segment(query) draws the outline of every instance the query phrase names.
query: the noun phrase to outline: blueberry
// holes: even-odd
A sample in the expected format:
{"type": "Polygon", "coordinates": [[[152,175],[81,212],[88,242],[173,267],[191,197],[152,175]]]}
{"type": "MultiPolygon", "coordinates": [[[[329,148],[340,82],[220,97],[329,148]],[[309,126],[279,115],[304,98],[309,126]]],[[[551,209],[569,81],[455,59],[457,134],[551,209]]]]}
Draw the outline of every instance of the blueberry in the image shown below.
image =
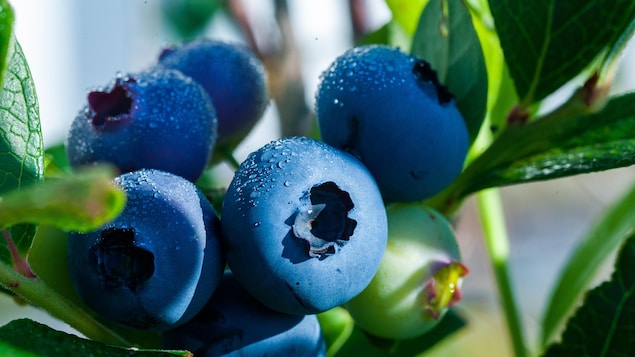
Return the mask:
{"type": "Polygon", "coordinates": [[[88,103],[74,120],[69,131],[66,144],[69,162],[73,167],[98,162],[108,162],[114,164],[124,173],[144,168],[157,169],[170,172],[194,181],[200,176],[205,168],[216,139],[217,120],[214,108],[208,95],[200,85],[177,71],[154,67],[146,71],[125,76],[118,76],[111,85],[101,89],[89,92],[87,99],[88,103]]]}
{"type": "Polygon", "coordinates": [[[228,264],[241,284],[260,301],[269,307],[282,312],[294,314],[310,314],[324,311],[344,303],[357,294],[369,283],[377,268],[384,251],[387,238],[387,227],[385,211],[378,188],[368,170],[355,158],[320,141],[301,137],[290,137],[272,142],[249,155],[236,172],[223,202],[221,217],[221,227],[225,241],[228,264]]]}
{"type": "Polygon", "coordinates": [[[124,211],[117,219],[94,231],[85,233],[74,232],[69,234],[68,250],[71,279],[78,294],[88,306],[103,316],[128,327],[146,330],[163,330],[184,323],[200,311],[217,286],[224,268],[224,261],[220,245],[220,223],[211,205],[192,183],[176,175],[161,171],[144,169],[119,176],[116,181],[126,193],[128,198],[124,211]]]}
{"type": "Polygon", "coordinates": [[[351,49],[336,59],[322,75],[316,98],[315,107],[322,139],[329,144],[349,152],[362,161],[374,176],[386,201],[418,201],[434,195],[450,184],[461,171],[467,152],[469,142],[467,128],[451,94],[438,81],[435,73],[426,62],[404,53],[398,49],[382,45],[369,45],[351,49]]]}
{"type": "Polygon", "coordinates": [[[236,146],[253,127],[262,115],[268,103],[268,95],[264,67],[260,61],[246,46],[236,43],[231,43],[208,39],[200,39],[177,46],[165,48],[159,56],[159,65],[169,68],[178,70],[200,83],[212,98],[218,117],[218,146],[236,146]]]}
{"type": "Polygon", "coordinates": [[[162,344],[164,349],[181,349],[190,351],[196,356],[296,356],[301,357],[326,356],[326,349],[319,323],[315,315],[298,316],[281,313],[264,306],[247,293],[236,281],[231,273],[227,272],[222,279],[219,287],[203,310],[189,322],[175,329],[165,332],[162,337],[162,344]]]}
{"type": "Polygon", "coordinates": [[[453,230],[445,217],[431,208],[415,204],[391,204],[387,208],[389,238],[387,248],[377,273],[370,284],[357,296],[345,304],[357,325],[371,334],[385,338],[398,339],[412,338],[427,332],[436,326],[447,309],[461,299],[460,285],[462,278],[467,272],[467,268],[462,264],[459,249],[453,230]]]}

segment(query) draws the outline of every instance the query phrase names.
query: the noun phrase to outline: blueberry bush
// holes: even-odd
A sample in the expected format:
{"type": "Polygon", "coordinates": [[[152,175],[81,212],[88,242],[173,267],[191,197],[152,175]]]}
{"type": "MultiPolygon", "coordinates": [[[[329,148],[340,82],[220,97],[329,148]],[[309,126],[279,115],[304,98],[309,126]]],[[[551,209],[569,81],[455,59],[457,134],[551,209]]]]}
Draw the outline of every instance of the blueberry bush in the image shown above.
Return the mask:
{"type": "Polygon", "coordinates": [[[0,0],[0,231],[0,293],[44,311],[78,331],[74,336],[25,317],[0,327],[0,355],[190,356],[194,355],[421,356],[439,343],[452,344],[457,333],[473,322],[460,309],[470,267],[463,262],[453,225],[469,199],[474,196],[506,330],[501,339],[516,356],[635,356],[635,186],[604,211],[564,263],[541,316],[538,338],[530,339],[510,277],[507,227],[499,188],[631,166],[635,163],[635,93],[614,94],[611,90],[622,55],[635,30],[635,3],[630,0],[563,1],[475,0],[385,0],[393,18],[380,29],[364,28],[362,1],[348,1],[355,44],[324,70],[315,93],[315,108],[306,108],[300,79],[286,76],[293,47],[286,1],[274,2],[283,47],[261,49],[238,1],[161,1],[163,21],[182,41],[158,50],[144,71],[114,76],[111,84],[89,92],[63,143],[44,147],[35,85],[26,58],[14,33],[14,14],[9,0],[0,0]],[[278,110],[282,135],[239,161],[233,153],[273,102],[278,110]],[[221,11],[243,32],[245,43],[232,43],[202,36],[202,29],[221,11]],[[605,282],[592,287],[592,277],[613,257],[615,270],[605,282]],[[215,178],[215,167],[227,162],[235,174],[228,185],[215,178]],[[558,92],[567,96],[550,107],[544,104],[558,92]]]}

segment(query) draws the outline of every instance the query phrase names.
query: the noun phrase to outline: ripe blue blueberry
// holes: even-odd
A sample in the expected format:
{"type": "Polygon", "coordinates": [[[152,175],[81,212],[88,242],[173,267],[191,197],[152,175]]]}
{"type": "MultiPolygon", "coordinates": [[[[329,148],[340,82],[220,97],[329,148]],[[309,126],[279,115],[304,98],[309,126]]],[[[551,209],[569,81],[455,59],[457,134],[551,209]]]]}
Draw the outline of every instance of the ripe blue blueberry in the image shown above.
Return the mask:
{"type": "Polygon", "coordinates": [[[396,48],[380,45],[370,45],[351,49],[338,58],[323,74],[316,96],[316,112],[322,139],[329,144],[349,152],[361,160],[374,176],[386,201],[418,201],[436,194],[452,182],[460,172],[467,153],[469,141],[467,128],[451,94],[438,82],[436,74],[426,62],[404,53],[396,48]]]}
{"type": "Polygon", "coordinates": [[[165,332],[162,336],[162,344],[164,349],[181,349],[190,351],[196,356],[296,356],[317,357],[326,355],[326,347],[316,315],[299,316],[281,313],[264,306],[247,293],[237,282],[231,273],[226,272],[217,290],[203,310],[189,322],[175,329],[165,332]]]}
{"type": "Polygon", "coordinates": [[[386,214],[381,196],[374,180],[366,168],[354,157],[323,142],[301,137],[290,137],[272,142],[249,155],[236,172],[223,202],[221,224],[228,263],[239,282],[261,302],[273,309],[290,314],[309,314],[325,311],[347,301],[364,289],[375,273],[385,249],[387,234],[386,214]]]}
{"type": "Polygon", "coordinates": [[[228,145],[233,146],[240,142],[253,127],[262,115],[268,103],[268,95],[264,67],[258,58],[244,45],[208,39],[200,39],[174,47],[169,47],[163,50],[159,57],[159,65],[169,68],[178,70],[201,84],[212,98],[218,117],[218,146],[228,145]]]}
{"type": "Polygon", "coordinates": [[[220,223],[210,203],[192,183],[178,176],[163,171],[146,169],[120,175],[115,181],[126,192],[128,199],[124,211],[117,219],[94,231],[86,233],[70,233],[68,246],[69,266],[72,281],[78,294],[87,305],[100,314],[118,323],[133,328],[147,330],[165,330],[190,320],[205,305],[217,286],[225,266],[219,239],[220,223]]]}
{"type": "Polygon", "coordinates": [[[178,71],[161,68],[154,68],[146,71],[125,76],[118,76],[111,85],[88,93],[86,106],[74,120],[68,133],[66,145],[69,162],[73,167],[98,162],[108,162],[117,166],[123,173],[145,168],[157,169],[170,172],[194,181],[200,176],[205,168],[216,139],[217,121],[215,111],[210,98],[201,86],[178,71]]]}

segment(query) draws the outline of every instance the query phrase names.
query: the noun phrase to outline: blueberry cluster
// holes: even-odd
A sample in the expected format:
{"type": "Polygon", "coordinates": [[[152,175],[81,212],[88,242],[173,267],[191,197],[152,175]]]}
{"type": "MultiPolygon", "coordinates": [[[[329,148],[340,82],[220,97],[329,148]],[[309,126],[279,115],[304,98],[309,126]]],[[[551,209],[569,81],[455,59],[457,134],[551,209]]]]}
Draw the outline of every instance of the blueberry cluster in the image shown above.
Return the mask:
{"type": "MultiPolygon", "coordinates": [[[[316,97],[316,112],[323,140],[300,137],[281,138],[251,153],[237,169],[224,197],[221,212],[217,212],[195,184],[206,168],[217,162],[215,153],[235,149],[262,115],[269,101],[263,65],[246,47],[205,38],[162,50],[156,65],[142,72],[118,76],[109,86],[89,92],[86,104],[71,125],[66,144],[69,161],[73,167],[103,162],[116,166],[122,173],[114,180],[127,194],[126,208],[117,219],[92,232],[70,232],[68,254],[73,285],[85,304],[104,317],[128,328],[162,332],[164,348],[190,350],[203,355],[325,355],[325,346],[315,314],[346,304],[372,334],[379,321],[364,317],[373,314],[358,296],[369,296],[388,312],[392,300],[381,300],[401,286],[392,285],[382,294],[384,283],[375,281],[378,270],[400,275],[385,264],[411,265],[388,247],[396,230],[390,220],[391,202],[420,201],[443,190],[460,172],[468,147],[467,129],[450,93],[439,82],[428,64],[388,46],[364,46],[347,51],[324,73],[316,97]]],[[[443,288],[466,274],[454,245],[418,255],[418,273],[431,284],[415,284],[411,307],[417,306],[420,294],[428,297],[425,313],[435,319],[460,296],[443,288]]],[[[408,332],[428,330],[407,327],[408,332]]],[[[384,312],[382,319],[395,318],[384,312]]]]}

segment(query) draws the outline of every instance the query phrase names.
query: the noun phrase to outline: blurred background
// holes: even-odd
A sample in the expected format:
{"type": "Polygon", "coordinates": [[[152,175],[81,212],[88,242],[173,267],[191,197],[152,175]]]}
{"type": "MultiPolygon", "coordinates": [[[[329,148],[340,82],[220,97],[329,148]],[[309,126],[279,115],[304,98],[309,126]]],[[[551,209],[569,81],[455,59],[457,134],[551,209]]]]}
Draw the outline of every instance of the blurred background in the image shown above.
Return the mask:
{"type": "MultiPolygon", "coordinates": [[[[38,95],[45,147],[62,143],[73,118],[84,105],[87,90],[108,84],[117,74],[142,70],[154,64],[162,47],[180,41],[193,33],[177,32],[174,25],[179,20],[175,9],[185,1],[175,0],[62,0],[54,1],[18,0],[12,2],[15,12],[15,33],[22,46],[31,69],[38,95]]],[[[391,14],[383,0],[264,1],[260,0],[225,1],[219,0],[193,0],[200,5],[198,12],[211,11],[222,1],[222,9],[213,12],[210,22],[203,22],[197,35],[246,42],[262,57],[268,70],[272,101],[261,121],[234,154],[240,162],[252,151],[280,136],[306,133],[311,127],[313,102],[320,75],[336,57],[352,46],[359,37],[380,27],[390,20],[391,14]]],[[[560,267],[577,242],[604,210],[629,187],[635,183],[635,168],[632,167],[546,182],[515,186],[502,189],[511,243],[511,270],[514,289],[521,305],[523,322],[527,327],[530,343],[537,339],[542,311],[560,267]]],[[[463,284],[464,299],[457,309],[469,320],[468,326],[430,351],[425,356],[511,356],[503,318],[500,314],[496,291],[473,200],[467,200],[456,222],[456,228],[465,261],[470,271],[463,284]]],[[[37,309],[17,305],[4,295],[0,297],[0,326],[17,317],[28,316],[63,330],[72,330],[37,309]]],[[[614,88],[615,94],[635,89],[635,46],[631,44],[624,55],[614,88]]],[[[218,177],[229,182],[232,170],[222,165],[216,169],[218,177]]],[[[611,271],[611,261],[596,281],[604,280],[611,271]]]]}

